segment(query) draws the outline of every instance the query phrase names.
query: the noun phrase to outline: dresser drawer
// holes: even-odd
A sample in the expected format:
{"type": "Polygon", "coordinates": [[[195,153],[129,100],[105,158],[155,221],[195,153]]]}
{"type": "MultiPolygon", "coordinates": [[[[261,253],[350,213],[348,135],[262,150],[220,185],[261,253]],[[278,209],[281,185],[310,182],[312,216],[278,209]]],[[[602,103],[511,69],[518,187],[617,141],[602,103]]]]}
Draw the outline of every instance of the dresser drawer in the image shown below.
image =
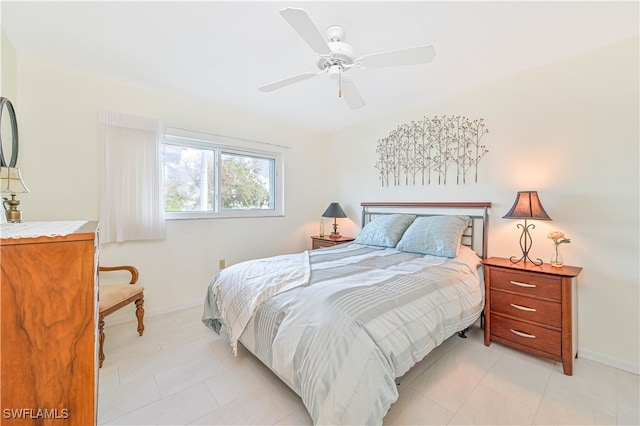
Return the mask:
{"type": "Polygon", "coordinates": [[[491,321],[491,335],[532,348],[548,353],[556,357],[561,357],[561,332],[548,329],[541,326],[534,325],[506,318],[497,314],[492,316],[491,321]]]}
{"type": "Polygon", "coordinates": [[[524,272],[509,270],[496,269],[492,268],[490,271],[490,277],[491,287],[495,289],[501,289],[528,295],[556,300],[561,300],[561,279],[554,277],[549,277],[539,274],[531,274],[524,272]]]}
{"type": "Polygon", "coordinates": [[[501,313],[510,316],[526,320],[540,323],[559,328],[561,327],[561,304],[558,302],[543,300],[521,295],[518,295],[492,290],[490,296],[491,311],[495,313],[501,313]]]}

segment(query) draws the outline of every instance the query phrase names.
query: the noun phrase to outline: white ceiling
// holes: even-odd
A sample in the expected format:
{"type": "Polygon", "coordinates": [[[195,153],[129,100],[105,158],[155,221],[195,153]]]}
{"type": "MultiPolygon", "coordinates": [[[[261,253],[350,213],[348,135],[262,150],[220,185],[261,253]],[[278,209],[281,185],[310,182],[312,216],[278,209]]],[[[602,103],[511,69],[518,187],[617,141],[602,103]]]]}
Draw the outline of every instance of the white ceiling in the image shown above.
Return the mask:
{"type": "Polygon", "coordinates": [[[633,36],[638,36],[638,2],[461,2],[457,1],[279,2],[272,1],[160,2],[13,2],[4,0],[0,2],[2,27],[18,54],[39,59],[153,88],[203,98],[216,104],[268,116],[295,126],[323,132],[329,132],[372,118],[421,104],[457,91],[633,36]],[[269,93],[258,92],[257,87],[294,75],[316,70],[314,53],[277,12],[286,7],[299,7],[305,9],[322,34],[329,25],[342,25],[346,31],[345,40],[353,46],[356,56],[428,44],[435,46],[436,56],[432,64],[348,71],[367,105],[359,110],[351,110],[337,95],[336,82],[324,75],[269,93]]]}

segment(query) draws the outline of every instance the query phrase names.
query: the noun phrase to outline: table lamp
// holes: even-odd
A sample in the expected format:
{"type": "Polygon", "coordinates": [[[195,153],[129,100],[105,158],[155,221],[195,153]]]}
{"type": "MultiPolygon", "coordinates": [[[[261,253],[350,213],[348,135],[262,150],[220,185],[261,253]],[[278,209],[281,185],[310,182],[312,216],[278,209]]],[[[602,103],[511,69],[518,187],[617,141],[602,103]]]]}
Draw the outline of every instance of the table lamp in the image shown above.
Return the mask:
{"type": "Polygon", "coordinates": [[[343,218],[347,217],[347,216],[339,204],[334,202],[329,205],[329,206],[322,215],[321,217],[334,218],[333,231],[328,238],[335,239],[340,238],[340,234],[337,230],[337,218],[343,218]]]}
{"type": "Polygon", "coordinates": [[[0,193],[7,193],[11,195],[11,200],[3,196],[3,205],[8,223],[17,223],[22,222],[22,217],[21,212],[18,208],[20,201],[15,198],[17,193],[28,193],[29,191],[22,179],[19,168],[9,167],[0,167],[0,193]]]}
{"type": "Polygon", "coordinates": [[[532,244],[531,236],[528,228],[535,229],[535,224],[527,224],[527,220],[552,220],[545,211],[540,202],[537,191],[519,191],[512,207],[509,211],[503,218],[512,219],[524,219],[524,226],[518,223],[517,227],[523,229],[520,238],[520,247],[522,251],[522,255],[519,259],[515,260],[516,256],[512,256],[510,259],[512,263],[517,263],[521,261],[530,262],[537,266],[542,265],[543,261],[538,258],[536,262],[530,259],[529,254],[532,244]]]}

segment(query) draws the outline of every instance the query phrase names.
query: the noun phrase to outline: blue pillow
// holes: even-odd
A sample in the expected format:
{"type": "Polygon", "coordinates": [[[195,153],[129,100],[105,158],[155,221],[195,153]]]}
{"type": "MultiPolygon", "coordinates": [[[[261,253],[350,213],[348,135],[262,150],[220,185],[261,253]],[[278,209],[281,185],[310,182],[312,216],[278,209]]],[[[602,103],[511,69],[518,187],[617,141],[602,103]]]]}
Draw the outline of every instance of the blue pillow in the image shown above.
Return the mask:
{"type": "Polygon", "coordinates": [[[416,217],[415,215],[403,214],[390,214],[376,217],[370,222],[366,224],[354,242],[361,244],[388,247],[395,247],[405,231],[416,217]]]}
{"type": "Polygon", "coordinates": [[[452,258],[456,257],[463,232],[469,225],[470,218],[466,216],[430,216],[416,218],[397,244],[396,249],[400,251],[452,258]]]}

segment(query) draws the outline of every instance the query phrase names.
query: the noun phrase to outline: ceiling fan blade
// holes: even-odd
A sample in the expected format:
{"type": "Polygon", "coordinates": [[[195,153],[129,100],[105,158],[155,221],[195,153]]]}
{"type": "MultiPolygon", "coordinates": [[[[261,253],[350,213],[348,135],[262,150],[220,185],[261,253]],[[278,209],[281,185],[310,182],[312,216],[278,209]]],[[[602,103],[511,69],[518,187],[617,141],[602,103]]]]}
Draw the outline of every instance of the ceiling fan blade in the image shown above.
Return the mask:
{"type": "Polygon", "coordinates": [[[281,16],[286,20],[307,44],[317,53],[323,55],[330,55],[332,52],[326,41],[308,15],[305,10],[297,8],[286,8],[280,11],[281,16]]]}
{"type": "Polygon", "coordinates": [[[305,73],[294,76],[281,80],[274,82],[258,88],[261,92],[270,92],[292,84],[306,80],[314,77],[320,73],[312,72],[305,73]]]}
{"type": "Polygon", "coordinates": [[[342,94],[345,100],[349,107],[353,110],[361,108],[366,104],[350,78],[343,78],[342,83],[342,94]]]}
{"type": "Polygon", "coordinates": [[[433,61],[435,54],[435,50],[432,45],[417,47],[363,56],[356,61],[363,67],[367,68],[422,64],[429,63],[433,61]]]}

